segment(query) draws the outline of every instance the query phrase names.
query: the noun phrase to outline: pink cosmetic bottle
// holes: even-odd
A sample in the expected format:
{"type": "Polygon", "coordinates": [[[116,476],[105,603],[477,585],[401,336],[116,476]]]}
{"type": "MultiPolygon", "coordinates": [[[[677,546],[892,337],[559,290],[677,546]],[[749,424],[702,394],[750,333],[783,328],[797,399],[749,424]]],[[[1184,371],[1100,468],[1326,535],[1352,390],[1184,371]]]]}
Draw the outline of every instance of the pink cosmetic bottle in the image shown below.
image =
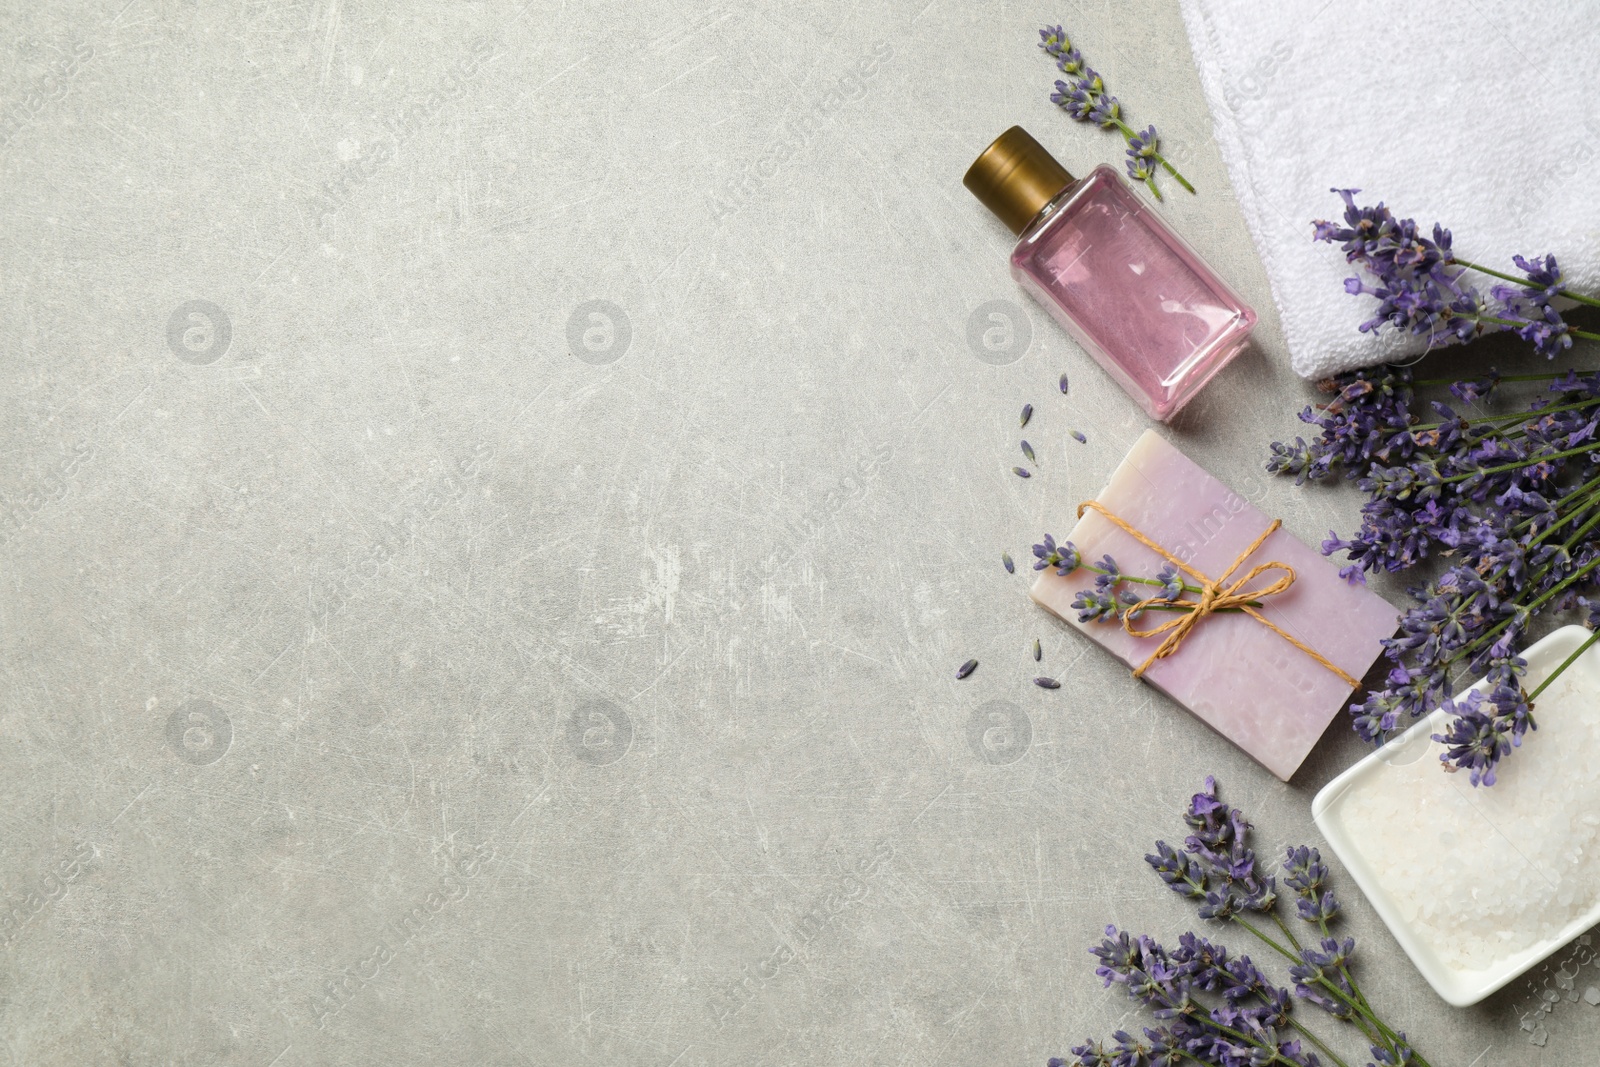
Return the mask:
{"type": "Polygon", "coordinates": [[[1075,179],[1021,127],[1014,126],[993,142],[970,167],[962,183],[1021,238],[1011,256],[1011,274],[1154,419],[1167,421],[1243,348],[1258,317],[1153,210],[1144,204],[1113,169],[1102,164],[1081,180],[1075,179]]]}

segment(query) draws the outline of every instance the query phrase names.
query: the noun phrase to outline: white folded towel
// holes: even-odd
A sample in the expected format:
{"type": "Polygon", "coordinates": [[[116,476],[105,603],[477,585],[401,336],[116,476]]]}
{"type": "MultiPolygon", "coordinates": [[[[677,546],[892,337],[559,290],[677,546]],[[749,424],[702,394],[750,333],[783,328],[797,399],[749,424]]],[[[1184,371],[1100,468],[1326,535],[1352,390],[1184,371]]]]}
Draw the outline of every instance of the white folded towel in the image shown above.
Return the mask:
{"type": "MultiPolygon", "coordinates": [[[[1423,352],[1426,343],[1386,329],[1377,337],[1356,329],[1377,307],[1373,297],[1347,295],[1341,281],[1356,274],[1336,245],[1312,243],[1312,220],[1340,218],[1344,207],[1329,187],[1359,187],[1358,205],[1385,202],[1397,218],[1415,218],[1427,233],[1436,221],[1452,231],[1456,255],[1516,275],[1510,256],[1553,253],[1575,291],[1600,294],[1600,7],[1592,0],[1481,0],[1396,3],[1390,0],[1181,0],[1181,8],[1222,153],[1244,215],[1270,279],[1294,370],[1308,379],[1423,352]]],[[[1479,277],[1484,295],[1495,280],[1479,277]]]]}

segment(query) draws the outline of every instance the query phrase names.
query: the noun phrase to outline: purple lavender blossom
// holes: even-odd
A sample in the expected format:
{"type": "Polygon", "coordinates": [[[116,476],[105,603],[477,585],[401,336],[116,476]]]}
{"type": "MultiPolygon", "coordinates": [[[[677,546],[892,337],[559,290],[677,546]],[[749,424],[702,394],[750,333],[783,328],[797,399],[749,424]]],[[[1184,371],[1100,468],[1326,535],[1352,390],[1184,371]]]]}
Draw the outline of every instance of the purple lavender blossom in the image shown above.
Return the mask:
{"type": "Polygon", "coordinates": [[[1523,295],[1535,303],[1546,304],[1563,294],[1562,275],[1554,255],[1547,255],[1542,263],[1535,256],[1531,261],[1523,256],[1517,255],[1512,257],[1516,266],[1528,276],[1529,286],[1523,289],[1523,295]]]}
{"type": "Polygon", "coordinates": [[[1117,600],[1114,596],[1085,589],[1078,592],[1070,606],[1078,612],[1078,621],[1084,623],[1100,620],[1113,620],[1120,617],[1120,607],[1117,600]]]}
{"type": "MultiPolygon", "coordinates": [[[[1193,605],[1197,601],[1184,598],[1183,593],[1199,591],[1186,585],[1177,566],[1167,562],[1154,577],[1138,577],[1125,574],[1113,557],[1107,555],[1095,564],[1085,564],[1072,546],[1068,545],[1071,566],[1063,568],[1051,561],[1061,557],[1052,537],[1045,535],[1044,544],[1034,545],[1036,571],[1057,565],[1057,573],[1063,576],[1080,567],[1094,574],[1093,589],[1079,589],[1071,605],[1078,613],[1079,622],[1130,622],[1149,610],[1169,610],[1171,606],[1160,601],[1193,605]]],[[[1242,609],[1230,607],[1218,610],[1235,611],[1242,609]]]]}
{"type": "Polygon", "coordinates": [[[1227,919],[1244,912],[1271,913],[1277,901],[1276,880],[1266,875],[1246,842],[1250,825],[1241,812],[1217,799],[1215,780],[1207,777],[1205,791],[1194,795],[1184,818],[1192,830],[1181,854],[1163,841],[1156,841],[1156,853],[1144,858],[1174,892],[1203,901],[1199,910],[1202,918],[1227,919]]]}
{"type": "Polygon", "coordinates": [[[1339,905],[1332,891],[1324,888],[1328,873],[1326,866],[1322,864],[1318,850],[1303,846],[1289,847],[1283,869],[1285,886],[1294,892],[1297,898],[1296,908],[1299,918],[1326,931],[1326,924],[1339,913],[1339,905]]]}
{"type": "Polygon", "coordinates": [[[1098,575],[1094,580],[1095,589],[1102,594],[1108,594],[1114,591],[1123,578],[1121,571],[1114,558],[1107,554],[1097,564],[1098,575]]]}
{"type": "Polygon", "coordinates": [[[1311,1003],[1337,1018],[1350,1019],[1354,1013],[1352,1005],[1357,1000],[1349,979],[1349,961],[1354,952],[1355,942],[1351,937],[1342,941],[1328,937],[1320,940],[1320,948],[1305,948],[1300,951],[1301,963],[1290,967],[1290,976],[1295,982],[1295,996],[1311,1003]]]}
{"type": "Polygon", "coordinates": [[[1273,910],[1277,900],[1275,879],[1265,876],[1253,851],[1246,846],[1250,825],[1243,813],[1218,799],[1215,780],[1208,776],[1205,791],[1193,795],[1185,820],[1194,832],[1185,841],[1185,850],[1195,857],[1208,876],[1209,888],[1200,912],[1202,918],[1225,918],[1244,911],[1267,913],[1273,910]]]}
{"type": "Polygon", "coordinates": [[[1155,176],[1157,161],[1159,157],[1159,141],[1155,128],[1151,126],[1129,138],[1125,164],[1129,177],[1139,181],[1148,181],[1155,176]]]}
{"type": "MultiPolygon", "coordinates": [[[[1340,474],[1355,481],[1366,496],[1360,529],[1346,538],[1331,533],[1322,551],[1346,556],[1345,576],[1361,580],[1369,570],[1401,572],[1433,557],[1441,560],[1437,578],[1414,587],[1397,634],[1384,643],[1392,666],[1385,684],[1352,706],[1353,727],[1374,744],[1439,706],[1449,706],[1453,719],[1441,735],[1447,765],[1469,771],[1474,785],[1491,785],[1498,765],[1534,726],[1532,699],[1520,686],[1527,665],[1517,653],[1535,608],[1548,604],[1560,609],[1576,607],[1600,570],[1600,409],[1600,375],[1553,374],[1546,392],[1523,411],[1470,420],[1442,402],[1418,403],[1408,369],[1378,369],[1341,375],[1322,385],[1333,399],[1303,412],[1300,418],[1320,430],[1316,439],[1273,444],[1266,469],[1315,482],[1340,474]],[[1486,676],[1491,693],[1454,702],[1457,677],[1467,672],[1486,676]]],[[[1471,404],[1498,390],[1505,379],[1493,371],[1482,379],[1453,383],[1451,394],[1471,404]]],[[[1555,285],[1559,273],[1554,263],[1525,261],[1534,284],[1555,285]]]]}
{"type": "Polygon", "coordinates": [[[1500,685],[1488,693],[1475,688],[1460,700],[1446,700],[1443,705],[1455,717],[1444,734],[1432,734],[1432,739],[1446,746],[1448,750],[1440,756],[1442,761],[1456,768],[1469,770],[1472,785],[1493,785],[1496,779],[1496,765],[1514,747],[1519,747],[1527,729],[1537,729],[1530,704],[1519,687],[1500,685]]]}
{"type": "Polygon", "coordinates": [[[1160,583],[1159,595],[1170,600],[1176,600],[1180,599],[1185,587],[1182,575],[1177,565],[1169,562],[1163,566],[1156,576],[1156,580],[1160,583]]]}
{"type": "Polygon", "coordinates": [[[1056,80],[1050,100],[1077,120],[1120,132],[1128,145],[1126,167],[1130,178],[1145,183],[1159,201],[1163,197],[1155,182],[1158,168],[1163,170],[1192,194],[1194,188],[1159,152],[1159,141],[1154,126],[1136,132],[1124,119],[1119,101],[1108,93],[1102,77],[1088,66],[1080,52],[1075,48],[1060,25],[1041,28],[1039,47],[1055,60],[1066,80],[1056,80]]]}
{"type": "Polygon", "coordinates": [[[1107,95],[1101,95],[1088,116],[1089,121],[1095,122],[1103,129],[1114,129],[1120,123],[1120,104],[1116,99],[1107,95]]]}
{"type": "Polygon", "coordinates": [[[1135,181],[1149,182],[1155,175],[1155,169],[1148,160],[1130,156],[1125,162],[1125,166],[1128,176],[1135,181]]]}
{"type": "Polygon", "coordinates": [[[1062,542],[1058,547],[1052,535],[1044,534],[1043,543],[1033,545],[1032,550],[1035,557],[1034,570],[1042,570],[1054,567],[1058,575],[1064,577],[1080,567],[1082,563],[1081,554],[1071,542],[1062,542]]]}
{"type": "Polygon", "coordinates": [[[1373,297],[1378,301],[1374,315],[1359,327],[1364,332],[1393,328],[1427,339],[1429,347],[1468,342],[1485,333],[1509,330],[1533,345],[1537,353],[1551,358],[1571,347],[1573,337],[1600,336],[1571,330],[1551,301],[1564,297],[1590,302],[1567,291],[1554,256],[1512,259],[1528,278],[1523,287],[1493,286],[1487,299],[1465,279],[1472,270],[1504,278],[1509,277],[1454,256],[1452,234],[1435,223],[1430,240],[1412,219],[1395,219],[1385,204],[1358,208],[1354,198],[1359,189],[1333,189],[1345,201],[1344,226],[1323,219],[1313,223],[1313,240],[1340,244],[1348,263],[1359,264],[1372,281],[1358,277],[1345,280],[1346,292],[1373,297]]]}
{"type": "Polygon", "coordinates": [[[1100,963],[1094,970],[1107,986],[1121,986],[1128,997],[1147,1007],[1161,1025],[1143,1029],[1144,1042],[1123,1031],[1114,1032],[1111,1045],[1090,1041],[1072,1050],[1078,1065],[1173,1064],[1186,1060],[1233,1065],[1267,1061],[1314,1067],[1317,1057],[1302,1051],[1298,1042],[1282,1039],[1278,1030],[1288,1028],[1291,999],[1287,991],[1273,985],[1245,955],[1230,960],[1228,950],[1189,933],[1182,936],[1179,948],[1170,953],[1147,936],[1134,937],[1109,925],[1103,942],[1089,951],[1100,963]],[[1201,999],[1201,991],[1213,996],[1201,999]]]}
{"type": "Polygon", "coordinates": [[[1372,1050],[1375,1057],[1375,1067],[1410,1067],[1419,1061],[1414,1051],[1408,1043],[1404,1032],[1400,1032],[1393,1051],[1376,1048],[1372,1050]]]}
{"type": "Polygon", "coordinates": [[[1521,339],[1532,344],[1539,354],[1552,358],[1572,346],[1572,332],[1554,307],[1547,304],[1530,314],[1528,318],[1514,329],[1521,339]]]}
{"type": "Polygon", "coordinates": [[[1050,55],[1058,58],[1072,49],[1070,41],[1062,26],[1058,25],[1053,27],[1048,26],[1040,29],[1040,48],[1050,55]]]}
{"type": "Polygon", "coordinates": [[[1159,154],[1159,138],[1153,125],[1134,135],[1128,142],[1127,155],[1145,159],[1155,159],[1159,154]]]}
{"type": "MultiPolygon", "coordinates": [[[[1355,1022],[1374,1044],[1371,1053],[1383,1067],[1426,1066],[1401,1035],[1385,1026],[1372,1013],[1352,974],[1353,938],[1338,939],[1327,931],[1327,918],[1315,918],[1319,937],[1308,947],[1282,945],[1246,919],[1249,898],[1287,934],[1273,913],[1272,880],[1264,875],[1248,845],[1249,822],[1240,811],[1219,799],[1214,779],[1208,778],[1203,791],[1193,796],[1184,816],[1191,832],[1181,852],[1159,841],[1147,860],[1166,884],[1185,897],[1203,901],[1202,916],[1219,893],[1231,895],[1231,910],[1216,917],[1229,919],[1295,962],[1289,970],[1294,992],[1280,986],[1247,957],[1189,931],[1169,950],[1150,937],[1107,926],[1102,940],[1089,950],[1105,988],[1117,987],[1154,1017],[1153,1026],[1114,1032],[1108,1041],[1089,1040],[1071,1049],[1073,1059],[1050,1058],[1048,1067],[1146,1067],[1196,1063],[1221,1067],[1263,1067],[1273,1063],[1296,1067],[1321,1067],[1317,1056],[1300,1045],[1302,1035],[1324,1047],[1292,1014],[1296,1000],[1321,1008],[1335,1019],[1355,1022]]],[[[1302,901],[1313,900],[1330,916],[1338,910],[1326,885],[1328,873],[1315,849],[1289,848],[1284,866],[1285,883],[1302,901]]]]}

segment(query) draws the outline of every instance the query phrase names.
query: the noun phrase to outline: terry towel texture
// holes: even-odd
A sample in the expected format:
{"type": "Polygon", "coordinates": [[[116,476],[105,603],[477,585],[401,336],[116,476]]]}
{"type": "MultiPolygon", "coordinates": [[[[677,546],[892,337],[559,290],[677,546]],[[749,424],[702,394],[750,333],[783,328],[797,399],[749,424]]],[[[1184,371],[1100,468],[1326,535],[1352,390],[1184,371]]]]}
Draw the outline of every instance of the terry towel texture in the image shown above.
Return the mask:
{"type": "MultiPolygon", "coordinates": [[[[1377,336],[1356,329],[1376,309],[1373,297],[1347,295],[1341,283],[1356,272],[1336,245],[1311,242],[1313,219],[1339,219],[1344,207],[1330,187],[1359,188],[1358,204],[1385,202],[1398,218],[1414,217],[1427,233],[1436,221],[1452,231],[1456,255],[1516,275],[1510,256],[1554,253],[1574,290],[1600,293],[1600,2],[1575,0],[1396,3],[1373,0],[1181,0],[1181,8],[1221,151],[1249,228],[1270,279],[1294,370],[1309,379],[1423,352],[1427,343],[1388,330],[1377,336]]],[[[1485,296],[1493,279],[1472,275],[1485,296]]]]}

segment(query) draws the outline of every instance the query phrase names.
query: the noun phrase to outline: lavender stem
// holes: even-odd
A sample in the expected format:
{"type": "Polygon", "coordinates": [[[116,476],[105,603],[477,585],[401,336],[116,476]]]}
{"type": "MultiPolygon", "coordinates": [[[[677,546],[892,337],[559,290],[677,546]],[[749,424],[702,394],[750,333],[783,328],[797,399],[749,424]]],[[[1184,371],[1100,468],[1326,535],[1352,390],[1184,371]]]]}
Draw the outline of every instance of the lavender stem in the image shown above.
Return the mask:
{"type": "MultiPolygon", "coordinates": [[[[1550,381],[1567,377],[1572,372],[1570,370],[1557,373],[1548,373],[1517,375],[1509,375],[1497,378],[1498,382],[1519,382],[1550,381]]],[[[1412,381],[1411,385],[1420,387],[1425,386],[1447,386],[1457,384],[1457,379],[1421,379],[1412,381]]]]}
{"type": "Polygon", "coordinates": [[[1441,484],[1447,484],[1485,474],[1492,474],[1521,469],[1539,463],[1595,451],[1595,447],[1592,445],[1584,447],[1546,454],[1531,458],[1526,461],[1475,470],[1441,479],[1441,484]]]}
{"type": "MultiPolygon", "coordinates": [[[[1303,962],[1299,956],[1290,952],[1275,940],[1236,914],[1231,920],[1243,927],[1265,944],[1296,964],[1303,962]]],[[[1345,1003],[1352,1009],[1382,1030],[1388,1030],[1372,1014],[1351,1000],[1335,985],[1324,978],[1317,983],[1327,989],[1329,993],[1345,1003]]],[[[1358,1019],[1352,1019],[1374,1045],[1388,1044],[1376,1036],[1358,1019]]],[[[1417,1054],[1416,1059],[1420,1067],[1431,1067],[1417,1054]]]]}
{"type": "MultiPolygon", "coordinates": [[[[1530,414],[1538,417],[1573,410],[1579,410],[1600,405],[1600,400],[1590,399],[1571,404],[1539,409],[1535,412],[1523,411],[1511,412],[1498,415],[1480,416],[1470,421],[1470,425],[1479,425],[1492,422],[1524,422],[1531,421],[1530,414]]],[[[1409,427],[1413,433],[1437,428],[1448,424],[1444,421],[1431,423],[1422,423],[1409,427]]]]}
{"type": "MultiPolygon", "coordinates": [[[[1480,272],[1499,279],[1525,285],[1528,279],[1503,273],[1457,257],[1452,257],[1446,262],[1480,272]]],[[[1559,295],[1590,306],[1600,307],[1600,300],[1574,293],[1562,286],[1559,290],[1559,295]]]]}
{"type": "MultiPolygon", "coordinates": [[[[1481,323],[1485,322],[1501,326],[1514,327],[1523,326],[1521,322],[1480,313],[1473,315],[1460,315],[1456,317],[1465,318],[1481,323]]],[[[1573,337],[1585,339],[1600,340],[1600,333],[1573,329],[1568,329],[1568,334],[1573,337]]]]}
{"type": "Polygon", "coordinates": [[[1528,699],[1530,704],[1553,682],[1586,651],[1600,639],[1600,631],[1596,631],[1587,639],[1529,694],[1528,699]]]}

